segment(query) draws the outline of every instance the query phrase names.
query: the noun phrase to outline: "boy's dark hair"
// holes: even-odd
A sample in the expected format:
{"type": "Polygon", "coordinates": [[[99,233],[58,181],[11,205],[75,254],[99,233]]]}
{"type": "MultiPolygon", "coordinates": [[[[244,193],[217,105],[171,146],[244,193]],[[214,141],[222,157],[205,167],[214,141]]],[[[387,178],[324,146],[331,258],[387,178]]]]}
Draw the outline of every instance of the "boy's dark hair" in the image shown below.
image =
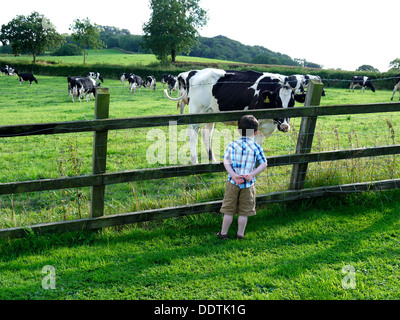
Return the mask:
{"type": "Polygon", "coordinates": [[[239,129],[242,136],[249,136],[254,135],[254,133],[258,131],[258,127],[259,125],[258,121],[254,116],[250,115],[246,115],[242,117],[241,117],[238,122],[238,129],[239,129]]]}

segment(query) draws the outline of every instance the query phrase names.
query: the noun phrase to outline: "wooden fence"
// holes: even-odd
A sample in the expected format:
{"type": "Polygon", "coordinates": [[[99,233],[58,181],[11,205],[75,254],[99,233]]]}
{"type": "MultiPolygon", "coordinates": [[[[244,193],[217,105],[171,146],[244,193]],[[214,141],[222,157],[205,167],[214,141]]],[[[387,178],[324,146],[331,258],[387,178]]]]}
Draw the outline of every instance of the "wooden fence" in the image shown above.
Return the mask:
{"type": "Polygon", "coordinates": [[[296,151],[296,154],[268,157],[268,167],[288,165],[293,166],[289,191],[265,194],[257,196],[257,202],[265,204],[281,201],[290,201],[336,194],[400,188],[400,179],[386,180],[308,189],[303,189],[308,163],[400,154],[400,145],[396,145],[310,153],[316,123],[318,116],[395,112],[400,111],[400,103],[380,103],[376,104],[319,106],[322,89],[322,84],[312,82],[309,86],[305,106],[286,109],[258,110],[203,114],[161,116],[137,118],[108,119],[110,95],[107,88],[97,88],[95,107],[95,120],[7,126],[0,127],[0,138],[33,135],[51,135],[78,132],[94,132],[92,174],[88,175],[55,179],[44,179],[32,181],[0,183],[0,195],[86,187],[91,187],[91,206],[89,218],[70,221],[54,222],[14,228],[0,229],[0,237],[16,238],[25,236],[27,231],[39,234],[48,232],[53,233],[94,229],[187,215],[219,211],[222,200],[183,206],[112,215],[104,215],[104,201],[105,189],[108,185],[155,179],[203,174],[213,172],[221,172],[225,170],[222,163],[211,163],[126,171],[113,173],[106,173],[108,131],[148,127],[166,126],[171,120],[181,125],[212,122],[235,121],[245,114],[252,114],[259,119],[288,118],[302,117],[296,151]]]}

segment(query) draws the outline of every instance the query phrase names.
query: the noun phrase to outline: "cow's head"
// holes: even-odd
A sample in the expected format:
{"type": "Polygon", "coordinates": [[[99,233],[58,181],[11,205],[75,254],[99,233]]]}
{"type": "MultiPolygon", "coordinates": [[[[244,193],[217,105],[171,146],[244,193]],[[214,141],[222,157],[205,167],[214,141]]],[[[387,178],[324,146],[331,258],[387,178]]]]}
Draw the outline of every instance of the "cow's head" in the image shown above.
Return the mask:
{"type": "MultiPolygon", "coordinates": [[[[295,94],[291,86],[287,85],[278,86],[278,88],[274,91],[263,91],[261,95],[263,102],[263,108],[290,108],[294,107],[295,101],[302,103],[305,101],[305,94],[295,94]]],[[[274,120],[277,125],[278,130],[284,132],[288,132],[290,129],[289,121],[290,123],[290,118],[275,118],[274,120]]]]}
{"type": "Polygon", "coordinates": [[[374,86],[370,80],[369,80],[367,81],[366,81],[365,85],[373,91],[371,92],[375,92],[375,87],[374,86]]]}

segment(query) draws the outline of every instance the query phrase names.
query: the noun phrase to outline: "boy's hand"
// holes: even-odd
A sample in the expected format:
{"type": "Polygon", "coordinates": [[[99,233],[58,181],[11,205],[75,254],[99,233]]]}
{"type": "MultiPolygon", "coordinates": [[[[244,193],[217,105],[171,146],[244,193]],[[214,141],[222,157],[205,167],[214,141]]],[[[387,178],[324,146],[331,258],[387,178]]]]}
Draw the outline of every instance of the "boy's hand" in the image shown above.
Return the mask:
{"type": "Polygon", "coordinates": [[[247,181],[251,181],[254,177],[254,175],[252,174],[245,174],[247,175],[243,175],[243,178],[247,180],[247,181]]]}
{"type": "Polygon", "coordinates": [[[238,185],[242,184],[244,181],[243,176],[241,176],[236,174],[231,176],[235,183],[238,185]]]}

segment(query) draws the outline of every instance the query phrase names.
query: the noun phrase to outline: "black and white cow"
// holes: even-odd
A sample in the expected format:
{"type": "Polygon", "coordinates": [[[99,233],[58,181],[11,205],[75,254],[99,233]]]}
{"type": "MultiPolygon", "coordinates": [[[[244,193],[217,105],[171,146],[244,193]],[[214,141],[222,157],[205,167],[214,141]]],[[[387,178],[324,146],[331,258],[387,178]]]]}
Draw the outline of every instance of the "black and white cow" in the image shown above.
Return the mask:
{"type": "MultiPolygon", "coordinates": [[[[261,73],[253,71],[228,71],[208,68],[210,69],[196,70],[184,73],[184,77],[178,75],[178,82],[185,84],[184,92],[182,96],[176,99],[169,97],[167,90],[164,90],[165,95],[171,100],[179,101],[184,98],[188,98],[189,113],[200,113],[226,111],[259,109],[270,108],[289,108],[294,106],[295,100],[299,102],[304,102],[305,98],[305,94],[295,94],[292,88],[283,82],[280,75],[268,73],[261,73]]],[[[271,136],[277,129],[283,132],[288,132],[290,129],[289,119],[285,118],[279,119],[261,119],[259,126],[259,133],[256,137],[256,141],[261,144],[265,137],[271,136]]],[[[197,141],[200,124],[193,124],[189,126],[188,133],[191,163],[198,164],[197,151],[197,141]]],[[[203,125],[202,134],[207,152],[211,161],[215,161],[215,157],[211,148],[211,139],[214,126],[214,123],[208,123],[203,125]]]]}
{"type": "Polygon", "coordinates": [[[93,79],[88,77],[68,77],[68,89],[72,98],[72,102],[74,102],[74,97],[78,97],[78,98],[81,103],[81,97],[82,99],[86,93],[86,101],[90,101],[90,96],[92,93],[95,97],[96,92],[96,88],[100,86],[100,83],[95,83],[97,82],[93,79]]]}
{"type": "Polygon", "coordinates": [[[177,80],[178,81],[177,77],[174,76],[170,74],[164,74],[161,79],[161,82],[163,86],[164,89],[166,83],[170,92],[171,93],[177,89],[178,84],[177,80]]]}
{"type": "Polygon", "coordinates": [[[186,106],[189,102],[189,98],[186,94],[185,96],[186,88],[186,81],[190,73],[194,71],[189,71],[179,74],[179,75],[176,79],[176,83],[174,87],[178,88],[178,97],[182,97],[177,103],[177,109],[181,110],[180,111],[180,114],[184,114],[184,111],[186,106]]]}
{"type": "Polygon", "coordinates": [[[2,74],[8,75],[8,65],[5,66],[0,68],[1,75],[2,74]]]}
{"type": "MultiPolygon", "coordinates": [[[[316,75],[313,75],[307,74],[303,76],[303,88],[306,89],[308,88],[309,81],[312,80],[317,82],[322,83],[322,80],[320,76],[316,75]]],[[[322,96],[324,96],[326,95],[323,87],[322,92],[322,96]]]]}
{"type": "Polygon", "coordinates": [[[152,90],[150,89],[156,90],[156,78],[153,76],[147,76],[146,78],[146,82],[145,84],[146,88],[148,88],[150,92],[152,90]]]}
{"type": "Polygon", "coordinates": [[[134,74],[132,73],[123,73],[120,75],[120,79],[121,83],[125,85],[126,86],[128,82],[128,80],[129,78],[134,76],[134,74]]]}
{"type": "Polygon", "coordinates": [[[174,77],[170,74],[166,74],[162,75],[161,79],[161,83],[163,87],[164,88],[165,88],[165,84],[169,83],[168,82],[168,78],[169,79],[174,77]]]}
{"type": "Polygon", "coordinates": [[[13,67],[6,65],[6,66],[1,68],[1,73],[3,73],[8,76],[13,76],[17,73],[17,69],[13,67]]]}
{"type": "Polygon", "coordinates": [[[18,78],[19,76],[20,85],[22,85],[22,82],[27,81],[31,82],[30,83],[31,86],[33,81],[34,82],[37,84],[38,82],[37,78],[31,73],[17,73],[18,78]]]}
{"type": "MultiPolygon", "coordinates": [[[[400,74],[396,75],[396,81],[393,91],[393,93],[391,98],[392,102],[395,94],[399,89],[400,92],[400,74]]],[[[399,101],[400,99],[400,93],[399,95],[399,101]]]]}
{"type": "Polygon", "coordinates": [[[374,91],[375,93],[375,88],[373,85],[371,80],[366,76],[353,76],[352,81],[350,85],[349,91],[350,93],[352,89],[354,93],[354,88],[358,86],[361,86],[361,92],[364,92],[365,88],[367,87],[371,89],[373,93],[374,91]]]}
{"type": "Polygon", "coordinates": [[[303,93],[305,92],[304,88],[305,78],[303,75],[292,75],[290,76],[285,76],[287,77],[282,76],[282,78],[284,77],[283,81],[288,84],[294,89],[295,93],[303,93]]]}
{"type": "Polygon", "coordinates": [[[132,90],[134,94],[135,93],[137,88],[139,89],[139,93],[140,93],[140,89],[142,86],[145,87],[145,83],[140,76],[136,75],[134,75],[128,78],[130,92],[132,93],[132,90]]]}
{"type": "Polygon", "coordinates": [[[102,81],[100,82],[104,83],[104,81],[100,74],[101,73],[95,72],[90,72],[88,73],[88,77],[89,77],[95,80],[96,81],[102,81]]]}
{"type": "MultiPolygon", "coordinates": [[[[308,86],[310,80],[313,80],[322,83],[322,80],[320,76],[312,75],[307,75],[309,74],[305,75],[301,75],[281,76],[284,78],[282,78],[284,82],[289,84],[295,91],[295,93],[300,93],[304,94],[308,86]]],[[[325,96],[325,92],[323,88],[322,92],[322,96],[325,96]]]]}

